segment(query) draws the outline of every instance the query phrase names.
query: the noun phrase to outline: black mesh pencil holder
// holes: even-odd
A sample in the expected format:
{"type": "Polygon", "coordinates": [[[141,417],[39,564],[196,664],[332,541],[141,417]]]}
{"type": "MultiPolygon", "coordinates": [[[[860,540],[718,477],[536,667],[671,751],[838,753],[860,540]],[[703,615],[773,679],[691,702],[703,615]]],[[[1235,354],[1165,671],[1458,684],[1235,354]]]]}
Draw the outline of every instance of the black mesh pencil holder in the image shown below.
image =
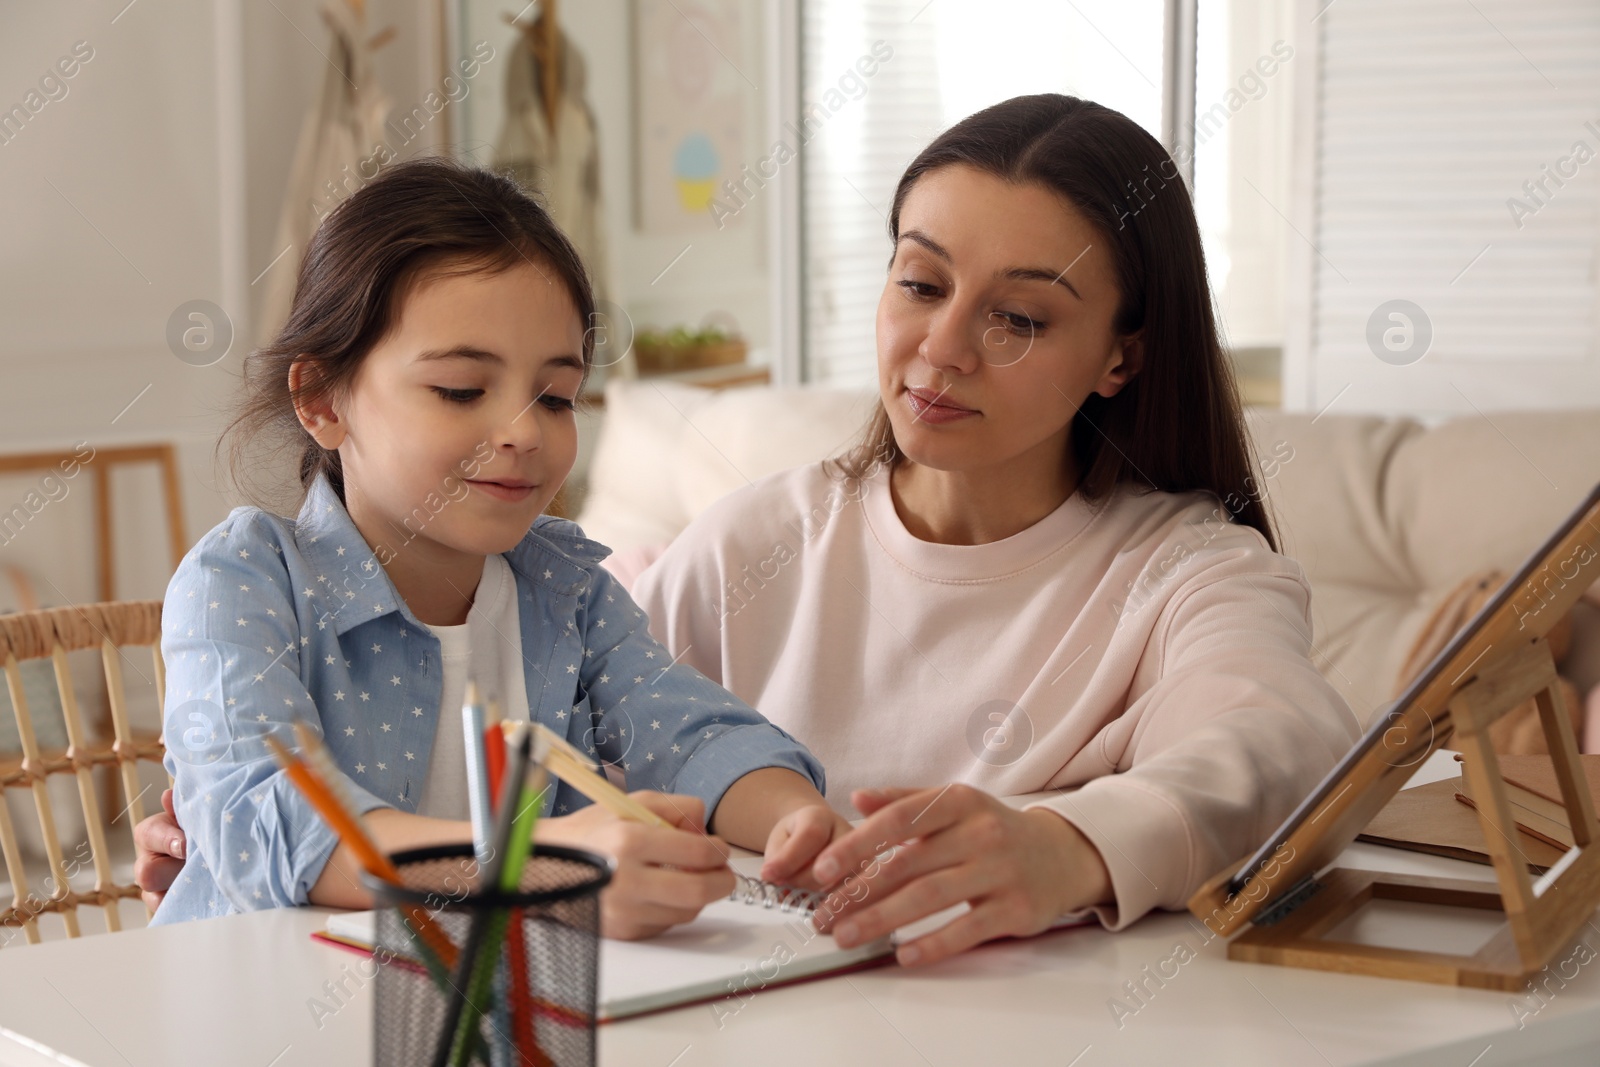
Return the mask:
{"type": "Polygon", "coordinates": [[[375,956],[374,1064],[383,1067],[427,1067],[437,1064],[481,1064],[487,1067],[565,1067],[594,1064],[600,893],[611,877],[610,864],[600,855],[563,847],[537,846],[524,864],[516,893],[476,893],[478,870],[470,844],[410,849],[390,856],[403,882],[395,887],[364,873],[361,877],[376,899],[375,956]]]}

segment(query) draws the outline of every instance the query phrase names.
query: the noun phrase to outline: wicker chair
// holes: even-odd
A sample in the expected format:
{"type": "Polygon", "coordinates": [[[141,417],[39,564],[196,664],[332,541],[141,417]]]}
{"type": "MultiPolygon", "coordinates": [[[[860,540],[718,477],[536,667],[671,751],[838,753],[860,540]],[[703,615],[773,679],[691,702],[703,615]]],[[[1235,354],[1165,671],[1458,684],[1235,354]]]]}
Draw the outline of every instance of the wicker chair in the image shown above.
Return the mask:
{"type": "Polygon", "coordinates": [[[0,757],[0,841],[13,896],[10,906],[0,910],[0,928],[22,927],[30,944],[40,942],[36,916],[48,912],[60,913],[69,937],[79,937],[78,908],[100,906],[109,931],[120,931],[119,902],[122,897],[139,898],[138,886],[114,882],[104,817],[97,801],[93,767],[113,764],[120,774],[129,834],[145,813],[137,763],[142,759],[160,762],[165,752],[159,736],[135,736],[130,726],[119,651],[123,646],[151,646],[158,702],[166,687],[160,651],[161,601],[128,601],[34,611],[0,617],[0,652],[20,740],[21,757],[0,757]],[[47,786],[48,776],[58,774],[75,776],[96,878],[93,892],[73,892],[47,786]],[[67,652],[98,648],[104,672],[114,741],[107,747],[91,747],[71,678],[67,652]],[[68,741],[66,749],[40,749],[24,692],[20,661],[51,659],[68,741]],[[32,893],[4,790],[29,788],[37,812],[52,891],[47,895],[32,893]]]}

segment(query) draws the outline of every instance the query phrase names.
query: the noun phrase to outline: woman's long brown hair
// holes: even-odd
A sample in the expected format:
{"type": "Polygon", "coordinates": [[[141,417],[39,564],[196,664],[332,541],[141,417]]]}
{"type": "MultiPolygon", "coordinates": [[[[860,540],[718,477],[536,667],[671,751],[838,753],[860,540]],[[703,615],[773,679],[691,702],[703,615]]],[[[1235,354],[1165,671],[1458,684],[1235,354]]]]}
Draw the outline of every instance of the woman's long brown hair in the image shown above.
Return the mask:
{"type": "Polygon", "coordinates": [[[299,423],[288,383],[289,368],[298,361],[310,364],[299,397],[305,402],[343,395],[370,350],[397,324],[405,293],[424,279],[452,273],[496,273],[527,262],[565,285],[582,324],[585,379],[593,359],[595,304],[590,282],[578,253],[544,208],[509,177],[441,157],[422,157],[393,165],[334,209],[316,229],[301,262],[289,318],[272,342],[254,351],[245,363],[243,395],[219,446],[226,442],[233,481],[253,497],[246,474],[287,448],[295,453],[301,493],[322,473],[343,500],[343,474],[338,452],[323,449],[299,423]]]}
{"type": "MultiPolygon", "coordinates": [[[[924,174],[944,166],[963,164],[1018,184],[1035,183],[1065,196],[1095,227],[1112,252],[1121,300],[1113,324],[1119,335],[1143,329],[1144,367],[1113,398],[1091,393],[1074,418],[1068,438],[1082,473],[1077,492],[1092,503],[1106,499],[1120,483],[1135,483],[1166,492],[1209,491],[1224,505],[1234,523],[1257,528],[1275,552],[1279,544],[1252,471],[1251,455],[1233,374],[1215,320],[1200,236],[1189,192],[1168,152],[1149,133],[1119,112],[1075,97],[1047,94],[1014,98],[971,115],[939,136],[911,162],[897,186],[888,222],[891,240],[898,242],[900,212],[911,189],[924,174]]],[[[860,479],[881,463],[892,467],[903,459],[881,398],[858,446],[835,463],[848,476],[860,479]]]]}

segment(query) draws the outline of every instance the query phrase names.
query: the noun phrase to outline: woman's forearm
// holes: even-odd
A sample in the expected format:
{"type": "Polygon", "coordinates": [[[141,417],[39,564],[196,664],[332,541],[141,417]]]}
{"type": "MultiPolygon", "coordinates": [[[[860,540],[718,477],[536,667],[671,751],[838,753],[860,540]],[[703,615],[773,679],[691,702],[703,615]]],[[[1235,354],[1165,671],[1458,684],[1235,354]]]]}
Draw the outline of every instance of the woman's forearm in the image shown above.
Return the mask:
{"type": "MultiPolygon", "coordinates": [[[[432,818],[389,809],[376,809],[363,816],[362,821],[368,835],[385,855],[406,849],[441,844],[470,842],[471,828],[469,822],[432,818]]],[[[362,868],[352,847],[340,842],[309,892],[309,903],[340,908],[367,909],[373,907],[372,894],[360,883],[359,874],[362,868]]]]}

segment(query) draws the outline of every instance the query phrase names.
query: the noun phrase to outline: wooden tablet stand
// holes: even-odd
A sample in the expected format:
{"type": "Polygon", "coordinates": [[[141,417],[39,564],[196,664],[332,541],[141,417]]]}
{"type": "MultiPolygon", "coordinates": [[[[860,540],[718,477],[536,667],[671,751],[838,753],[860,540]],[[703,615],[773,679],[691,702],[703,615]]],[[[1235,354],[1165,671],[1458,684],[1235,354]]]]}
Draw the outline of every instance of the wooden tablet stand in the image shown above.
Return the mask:
{"type": "Polygon", "coordinates": [[[1489,798],[1477,808],[1499,884],[1498,893],[1472,881],[1395,875],[1345,868],[1334,870],[1316,895],[1277,923],[1255,926],[1230,944],[1229,958],[1513,991],[1518,991],[1565,946],[1600,905],[1600,848],[1587,847],[1600,839],[1590,795],[1584,783],[1571,723],[1564,709],[1549,645],[1542,637],[1488,668],[1451,700],[1450,714],[1473,796],[1489,798]],[[1530,879],[1526,859],[1516,844],[1517,834],[1495,752],[1489,747],[1488,726],[1531,696],[1535,697],[1577,846],[1535,884],[1530,879]],[[1508,924],[1473,955],[1457,955],[1322,940],[1323,935],[1372,899],[1392,899],[1503,911],[1508,924]]]}
{"type": "Polygon", "coordinates": [[[1600,906],[1600,833],[1546,634],[1600,574],[1600,486],[1435,661],[1369,734],[1276,834],[1277,850],[1245,872],[1232,866],[1212,879],[1188,901],[1192,912],[1223,936],[1254,923],[1229,944],[1229,959],[1519,992],[1564,949],[1600,906]],[[1453,738],[1464,757],[1464,767],[1497,880],[1498,892],[1478,881],[1401,875],[1350,868],[1323,870],[1436,748],[1453,738]],[[1534,697],[1576,845],[1536,881],[1531,880],[1488,731],[1494,721],[1534,697]],[[1326,940],[1326,934],[1375,898],[1503,911],[1506,924],[1473,954],[1454,954],[1326,940]]]}

